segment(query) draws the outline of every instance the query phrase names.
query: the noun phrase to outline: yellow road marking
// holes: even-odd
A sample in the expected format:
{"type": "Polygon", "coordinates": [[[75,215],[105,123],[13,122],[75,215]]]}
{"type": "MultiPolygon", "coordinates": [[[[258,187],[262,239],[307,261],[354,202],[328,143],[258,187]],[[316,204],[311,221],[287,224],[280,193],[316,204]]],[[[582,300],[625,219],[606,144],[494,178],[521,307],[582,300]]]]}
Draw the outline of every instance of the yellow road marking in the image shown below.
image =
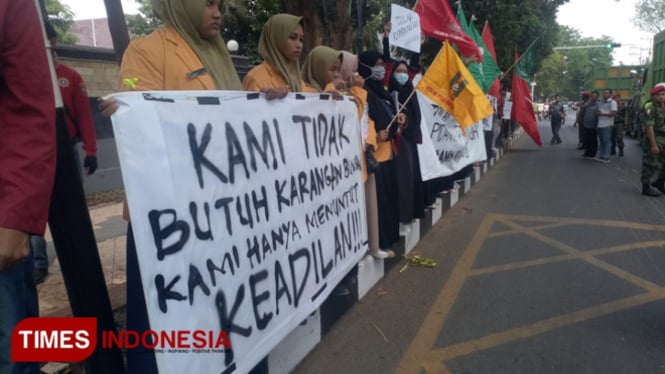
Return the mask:
{"type": "MultiPolygon", "coordinates": [[[[451,274],[448,280],[424,320],[414,340],[412,341],[397,367],[397,371],[401,373],[417,373],[428,351],[430,351],[457,296],[463,285],[467,275],[472,266],[477,255],[494,222],[494,215],[488,214],[483,220],[475,234],[471,240],[451,274]]],[[[432,370],[427,372],[431,374],[432,370]]]]}
{"type": "Polygon", "coordinates": [[[589,250],[572,255],[572,254],[553,256],[533,260],[516,262],[512,263],[476,269],[472,270],[468,276],[476,276],[495,273],[505,271],[521,269],[577,259],[581,259],[584,255],[595,256],[600,256],[613,253],[624,252],[641,249],[665,247],[665,240],[657,240],[655,241],[642,242],[625,244],[612,247],[589,250]]]}
{"type": "Polygon", "coordinates": [[[485,336],[481,338],[430,351],[427,356],[427,361],[431,363],[440,362],[491,348],[518,340],[528,338],[577,323],[604,316],[665,298],[665,288],[654,292],[650,292],[630,297],[547,319],[528,325],[485,336]]]}
{"type": "Polygon", "coordinates": [[[396,373],[416,373],[423,369],[427,374],[451,372],[445,365],[445,361],[510,342],[534,336],[562,327],[596,318],[665,298],[665,289],[651,282],[594,257],[611,253],[664,246],[665,240],[658,240],[626,244],[605,248],[581,251],[538,232],[538,230],[569,225],[582,225],[650,231],[665,232],[665,225],[656,225],[608,220],[593,220],[536,216],[488,214],[483,220],[433,304],[414,338],[397,366],[396,373]],[[527,325],[439,349],[432,348],[467,277],[501,271],[505,271],[569,260],[583,260],[622,279],[645,289],[649,292],[558,316],[527,325]],[[567,253],[563,255],[472,270],[473,264],[485,240],[511,234],[524,234],[567,253]],[[505,231],[490,233],[492,227],[497,221],[512,228],[505,231]],[[515,221],[540,222],[544,224],[531,227],[524,226],[515,221]]]}
{"type": "Polygon", "coordinates": [[[570,255],[578,256],[585,261],[602,269],[622,279],[647,290],[653,291],[661,288],[661,287],[649,281],[644,279],[599,259],[587,253],[579,251],[572,247],[564,243],[560,242],[545,235],[534,231],[526,227],[502,218],[499,221],[516,229],[520,229],[524,230],[524,234],[548,244],[553,247],[557,248],[570,255]]]}

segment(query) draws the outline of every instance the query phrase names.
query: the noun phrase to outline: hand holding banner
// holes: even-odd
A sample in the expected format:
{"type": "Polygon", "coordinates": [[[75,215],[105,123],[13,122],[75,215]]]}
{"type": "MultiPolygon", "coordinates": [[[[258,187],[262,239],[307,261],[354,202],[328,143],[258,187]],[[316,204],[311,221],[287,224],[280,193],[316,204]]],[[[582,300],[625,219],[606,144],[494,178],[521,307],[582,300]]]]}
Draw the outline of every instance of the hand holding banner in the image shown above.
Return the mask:
{"type": "Polygon", "coordinates": [[[220,91],[131,93],[115,95],[121,106],[112,118],[132,222],[151,330],[160,331],[227,331],[232,349],[223,352],[207,349],[185,352],[155,351],[159,373],[201,373],[248,372],[297,326],[319,307],[336,285],[367,252],[367,237],[358,116],[354,104],[347,100],[325,100],[313,94],[268,101],[244,92],[220,91]]]}

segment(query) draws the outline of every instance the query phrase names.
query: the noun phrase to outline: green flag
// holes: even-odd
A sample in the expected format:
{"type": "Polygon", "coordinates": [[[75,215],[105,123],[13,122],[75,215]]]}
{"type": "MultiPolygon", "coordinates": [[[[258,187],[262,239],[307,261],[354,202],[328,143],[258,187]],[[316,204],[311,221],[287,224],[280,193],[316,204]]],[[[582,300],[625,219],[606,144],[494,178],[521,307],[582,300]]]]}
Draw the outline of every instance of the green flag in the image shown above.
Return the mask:
{"type": "Polygon", "coordinates": [[[529,77],[534,67],[535,62],[534,59],[533,51],[530,47],[524,54],[522,54],[521,58],[517,63],[515,67],[515,73],[528,82],[530,80],[529,77]]]}
{"type": "Polygon", "coordinates": [[[483,56],[482,63],[473,63],[468,66],[469,69],[483,91],[483,92],[487,93],[494,83],[496,78],[500,76],[501,72],[492,55],[483,40],[480,34],[475,27],[467,22],[461,5],[458,6],[457,15],[458,21],[464,31],[470,38],[474,40],[479,47],[483,52],[483,56]]]}

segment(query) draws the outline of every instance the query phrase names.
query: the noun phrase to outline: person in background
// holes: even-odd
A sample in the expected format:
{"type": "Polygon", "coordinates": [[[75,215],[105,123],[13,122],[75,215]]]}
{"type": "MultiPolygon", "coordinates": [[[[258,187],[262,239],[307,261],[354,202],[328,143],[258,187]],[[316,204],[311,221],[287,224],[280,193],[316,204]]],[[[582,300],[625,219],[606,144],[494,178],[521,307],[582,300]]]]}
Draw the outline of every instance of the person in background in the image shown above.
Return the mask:
{"type": "MultiPolygon", "coordinates": [[[[85,154],[83,169],[77,164],[79,172],[87,176],[94,174],[97,168],[97,150],[95,129],[87,92],[84,80],[76,70],[61,63],[54,49],[57,43],[57,34],[51,23],[45,22],[44,26],[51,48],[58,84],[63,102],[68,128],[73,141],[74,159],[79,161],[77,142],[82,141],[85,154]]],[[[46,242],[43,236],[31,236],[30,241],[34,258],[34,270],[33,279],[36,285],[43,283],[48,275],[49,260],[47,254],[46,242]]]]}
{"type": "Polygon", "coordinates": [[[420,106],[416,95],[411,95],[415,89],[409,79],[408,67],[406,61],[393,62],[393,72],[389,82],[389,92],[397,109],[401,109],[408,119],[408,125],[401,128],[393,142],[395,154],[395,166],[397,178],[397,200],[400,225],[400,233],[406,236],[410,235],[413,220],[425,218],[425,192],[420,171],[420,165],[417,148],[417,144],[422,144],[421,123],[421,117],[420,106]]]}
{"type": "Polygon", "coordinates": [[[379,163],[379,168],[375,171],[379,222],[379,236],[380,248],[386,251],[399,241],[399,226],[396,179],[392,141],[396,136],[399,128],[407,127],[407,117],[405,113],[397,113],[394,102],[385,88],[382,82],[385,76],[385,66],[381,53],[374,51],[366,51],[359,55],[358,73],[365,79],[364,87],[368,94],[367,99],[369,117],[374,121],[377,137],[377,146],[375,154],[376,159],[379,163]]]}
{"type": "Polygon", "coordinates": [[[623,142],[624,134],[625,124],[627,120],[628,110],[626,103],[621,100],[620,94],[616,93],[613,98],[616,102],[618,107],[617,112],[614,118],[614,124],[612,132],[612,138],[611,155],[617,155],[616,149],[618,145],[619,151],[618,156],[623,158],[624,154],[624,140],[623,142]]]}
{"type": "Polygon", "coordinates": [[[598,117],[597,113],[598,109],[598,104],[597,100],[599,95],[598,91],[592,91],[590,97],[584,108],[581,118],[580,126],[583,126],[584,130],[584,149],[585,151],[581,158],[588,159],[594,159],[598,150],[597,128],[598,124],[598,117]]]}
{"type": "MultiPolygon", "coordinates": [[[[222,0],[157,0],[152,2],[156,15],[166,24],[145,37],[133,40],[125,51],[119,73],[120,89],[126,91],[132,89],[140,91],[153,90],[242,90],[242,85],[221,35],[222,7],[222,0]],[[134,86],[130,87],[122,83],[127,79],[134,81],[134,86]]],[[[150,329],[137,255],[131,223],[129,223],[127,233],[127,329],[142,332],[150,329]]],[[[153,352],[139,348],[127,350],[127,369],[129,373],[157,373],[157,368],[153,352]]],[[[100,100],[99,106],[102,115],[111,116],[119,107],[114,99],[100,100]]],[[[124,216],[129,221],[129,214],[125,203],[124,216]]]]}
{"type": "Polygon", "coordinates": [[[564,108],[563,103],[560,102],[560,96],[556,95],[553,102],[549,106],[549,115],[551,123],[552,138],[550,143],[553,145],[563,143],[559,135],[560,128],[565,120],[565,112],[564,108]]]}
{"type": "Polygon", "coordinates": [[[643,153],[643,159],[641,179],[642,187],[642,195],[653,197],[658,197],[660,194],[652,189],[652,186],[657,188],[661,193],[665,193],[665,87],[665,83],[658,83],[650,91],[652,102],[652,106],[647,112],[647,117],[645,123],[645,138],[643,153]],[[654,176],[658,179],[652,184],[650,184],[654,176]]]}
{"type": "Polygon", "coordinates": [[[30,254],[29,235],[43,235],[46,225],[55,172],[56,151],[54,86],[46,50],[45,37],[36,6],[34,1],[13,1],[1,0],[0,5],[0,100],[0,374],[39,374],[39,363],[15,363],[10,360],[12,331],[17,323],[26,318],[39,316],[37,291],[33,281],[33,259],[30,254]]]}
{"type": "Polygon", "coordinates": [[[243,81],[243,88],[248,91],[265,92],[268,99],[283,97],[290,92],[316,92],[316,90],[304,84],[302,80],[299,59],[302,52],[304,35],[302,21],[302,17],[286,14],[272,15],[264,25],[260,37],[258,47],[258,53],[264,60],[263,62],[249,71],[243,81]]]}
{"type": "MultiPolygon", "coordinates": [[[[378,146],[377,134],[374,121],[370,118],[367,100],[368,92],[363,88],[365,83],[364,79],[357,73],[358,67],[358,57],[346,51],[342,51],[343,58],[341,68],[341,75],[348,88],[348,93],[354,96],[359,104],[358,108],[360,119],[363,155],[365,161],[369,152],[375,161],[379,162],[375,155],[377,154],[378,146]]],[[[376,178],[375,174],[376,170],[368,170],[367,166],[367,162],[364,162],[366,172],[365,177],[365,190],[366,212],[368,231],[368,246],[370,255],[377,259],[382,259],[391,258],[395,256],[393,251],[389,249],[381,249],[379,237],[379,225],[376,178]]]]}
{"type": "Polygon", "coordinates": [[[335,89],[339,88],[346,89],[341,77],[341,67],[343,59],[343,53],[326,46],[317,46],[310,51],[303,65],[301,74],[304,85],[309,87],[308,90],[314,90],[317,92],[324,92],[329,84],[341,83],[341,87],[331,87],[335,89]]]}
{"type": "MultiPolygon", "coordinates": [[[[387,22],[384,26],[384,31],[382,35],[382,41],[383,53],[382,58],[385,64],[386,74],[383,81],[384,86],[389,86],[391,77],[393,76],[393,71],[398,63],[404,61],[401,59],[396,60],[392,58],[390,50],[389,37],[392,27],[391,22],[387,22]]],[[[420,53],[412,52],[407,67],[407,73],[410,81],[413,81],[413,86],[415,87],[422,77],[421,73],[422,69],[420,63],[420,53]],[[419,74],[421,75],[414,82],[413,80],[419,74]]],[[[420,42],[424,42],[424,37],[420,42]]]]}
{"type": "Polygon", "coordinates": [[[574,121],[573,127],[578,127],[578,144],[576,148],[577,150],[581,150],[585,148],[584,135],[584,130],[583,121],[585,110],[590,98],[590,93],[584,91],[581,96],[582,100],[579,104],[575,122],[574,121]]]}
{"type": "Polygon", "coordinates": [[[616,102],[612,98],[612,90],[603,90],[603,96],[604,100],[599,104],[597,111],[598,119],[597,129],[600,142],[600,156],[596,160],[607,164],[610,160],[610,155],[612,140],[612,130],[614,122],[614,116],[616,115],[618,107],[616,102]]]}

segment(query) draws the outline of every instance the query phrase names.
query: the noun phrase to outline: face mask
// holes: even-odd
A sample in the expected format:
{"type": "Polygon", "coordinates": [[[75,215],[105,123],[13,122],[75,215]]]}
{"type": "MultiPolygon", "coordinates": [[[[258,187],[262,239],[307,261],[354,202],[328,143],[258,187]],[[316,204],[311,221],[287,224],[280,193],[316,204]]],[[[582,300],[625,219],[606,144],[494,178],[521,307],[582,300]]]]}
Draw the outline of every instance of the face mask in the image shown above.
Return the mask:
{"type": "Polygon", "coordinates": [[[408,74],[406,73],[395,73],[394,76],[395,80],[401,85],[404,85],[408,80],[408,74]]]}
{"type": "Polygon", "coordinates": [[[385,67],[381,66],[374,66],[376,67],[371,67],[371,74],[370,78],[380,81],[384,79],[385,75],[385,67]]]}

